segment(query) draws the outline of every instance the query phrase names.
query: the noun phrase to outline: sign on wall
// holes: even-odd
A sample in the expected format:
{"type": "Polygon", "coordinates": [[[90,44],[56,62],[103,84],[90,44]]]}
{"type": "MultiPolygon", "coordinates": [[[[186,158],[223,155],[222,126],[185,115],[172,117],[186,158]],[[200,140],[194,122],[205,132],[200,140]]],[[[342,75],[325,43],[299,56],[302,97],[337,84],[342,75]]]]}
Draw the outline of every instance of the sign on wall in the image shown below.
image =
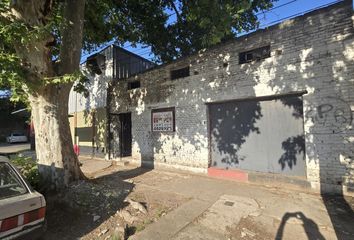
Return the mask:
{"type": "Polygon", "coordinates": [[[152,110],[152,131],[159,132],[170,132],[175,131],[175,109],[173,108],[165,108],[163,109],[156,109],[152,110]]]}

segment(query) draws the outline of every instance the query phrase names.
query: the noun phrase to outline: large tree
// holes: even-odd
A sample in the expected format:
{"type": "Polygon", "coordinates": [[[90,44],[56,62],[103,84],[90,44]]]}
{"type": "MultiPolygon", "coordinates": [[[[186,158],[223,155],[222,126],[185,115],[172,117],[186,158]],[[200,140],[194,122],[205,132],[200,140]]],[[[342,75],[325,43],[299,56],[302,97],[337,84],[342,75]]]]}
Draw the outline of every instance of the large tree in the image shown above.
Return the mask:
{"type": "Polygon", "coordinates": [[[81,52],[92,50],[113,39],[120,45],[127,41],[149,45],[160,61],[165,62],[181,56],[189,54],[235,36],[239,31],[257,28],[257,12],[266,10],[272,7],[273,0],[198,0],[192,1],[176,0],[24,0],[0,0],[0,86],[11,86],[13,99],[24,97],[30,103],[35,128],[37,157],[41,174],[53,188],[60,188],[83,176],[73,150],[68,118],[68,96],[74,80],[82,78],[79,68],[81,52]],[[174,12],[177,21],[169,22],[169,12],[174,12]]]}

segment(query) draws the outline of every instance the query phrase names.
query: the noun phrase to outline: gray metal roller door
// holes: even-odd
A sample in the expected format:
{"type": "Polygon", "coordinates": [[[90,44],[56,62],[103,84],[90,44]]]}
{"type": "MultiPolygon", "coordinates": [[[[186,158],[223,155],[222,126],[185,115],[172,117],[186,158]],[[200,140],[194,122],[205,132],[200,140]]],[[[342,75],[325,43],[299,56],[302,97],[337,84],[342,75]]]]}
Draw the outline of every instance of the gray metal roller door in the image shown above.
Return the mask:
{"type": "Polygon", "coordinates": [[[284,97],[273,99],[258,99],[242,101],[238,101],[210,104],[209,108],[211,156],[211,167],[228,168],[236,168],[255,171],[276,173],[280,173],[288,175],[301,176],[306,176],[304,155],[305,149],[305,143],[303,129],[303,107],[302,98],[298,96],[284,96],[284,97]]]}

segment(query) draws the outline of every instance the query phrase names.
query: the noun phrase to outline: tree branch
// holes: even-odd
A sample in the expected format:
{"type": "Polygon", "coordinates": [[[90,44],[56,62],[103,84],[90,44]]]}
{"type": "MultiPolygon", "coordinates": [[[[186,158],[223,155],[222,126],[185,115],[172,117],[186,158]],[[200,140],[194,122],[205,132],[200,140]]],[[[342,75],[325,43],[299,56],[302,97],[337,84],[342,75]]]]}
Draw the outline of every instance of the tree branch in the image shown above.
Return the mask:
{"type": "Polygon", "coordinates": [[[182,20],[181,19],[180,15],[176,6],[174,2],[174,0],[170,0],[171,7],[173,8],[176,14],[178,21],[182,20]]]}
{"type": "MultiPolygon", "coordinates": [[[[53,41],[53,36],[48,32],[42,32],[39,31],[33,35],[38,34],[38,39],[28,39],[26,43],[16,42],[13,43],[17,54],[22,60],[23,64],[29,63],[27,67],[29,72],[33,72],[32,76],[38,76],[37,82],[39,86],[43,77],[53,76],[53,69],[52,67],[50,50],[47,46],[47,43],[53,41]]],[[[52,0],[13,0],[10,6],[10,10],[13,17],[13,22],[23,23],[27,28],[27,36],[31,34],[30,29],[44,29],[47,25],[51,14],[52,0]]],[[[26,81],[30,81],[27,78],[26,81]]]]}
{"type": "Polygon", "coordinates": [[[85,0],[66,0],[64,4],[64,22],[62,28],[62,38],[60,50],[59,55],[59,76],[72,73],[79,69],[83,37],[84,14],[85,4],[85,0]]]}

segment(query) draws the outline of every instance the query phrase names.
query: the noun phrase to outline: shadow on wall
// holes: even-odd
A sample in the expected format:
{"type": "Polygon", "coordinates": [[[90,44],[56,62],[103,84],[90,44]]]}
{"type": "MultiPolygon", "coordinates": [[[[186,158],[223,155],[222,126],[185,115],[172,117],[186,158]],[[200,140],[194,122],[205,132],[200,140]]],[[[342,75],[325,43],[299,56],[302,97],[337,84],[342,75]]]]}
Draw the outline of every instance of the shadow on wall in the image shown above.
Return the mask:
{"type": "Polygon", "coordinates": [[[303,104],[302,99],[293,97],[294,98],[282,98],[278,99],[284,104],[282,105],[292,108],[293,110],[292,116],[293,116],[297,119],[302,119],[303,117],[303,104]]]}
{"type": "MultiPolygon", "coordinates": [[[[204,114],[205,109],[200,106],[197,110],[198,104],[219,100],[214,97],[224,98],[227,93],[238,98],[247,97],[283,94],[308,91],[303,97],[304,106],[297,105],[293,106],[292,102],[283,101],[283,105],[294,108],[293,116],[296,120],[304,116],[304,136],[296,134],[282,139],[277,143],[279,148],[283,151],[276,160],[278,166],[284,168],[288,166],[292,168],[299,163],[292,157],[304,153],[303,139],[306,140],[306,151],[307,179],[319,187],[337,235],[340,239],[343,230],[338,227],[340,223],[332,201],[328,200],[327,192],[337,190],[340,197],[336,200],[344,205],[347,210],[343,216],[353,217],[353,212],[343,196],[342,188],[345,184],[350,192],[354,191],[354,170],[353,119],[351,108],[353,88],[353,73],[354,57],[352,11],[351,1],[345,0],[332,10],[307,15],[301,19],[287,22],[285,28],[281,33],[281,37],[287,42],[283,46],[281,41],[274,39],[279,35],[272,30],[261,32],[262,36],[254,34],[256,45],[273,43],[271,58],[242,65],[238,65],[237,54],[231,55],[215,48],[205,56],[200,55],[201,67],[192,70],[200,75],[182,79],[178,85],[168,81],[164,82],[164,95],[160,94],[160,90],[154,87],[135,92],[140,94],[134,103],[128,93],[122,93],[119,98],[128,100],[119,104],[126,106],[133,106],[139,114],[144,111],[148,111],[147,106],[159,103],[163,100],[165,105],[180,107],[179,118],[192,119],[182,115],[191,113],[204,114]],[[218,55],[229,56],[227,68],[223,68],[223,60],[219,59],[218,55]],[[183,114],[183,109],[188,105],[195,107],[197,111],[189,111],[183,114]],[[200,91],[192,88],[194,81],[198,81],[200,91]],[[315,30],[327,22],[326,31],[321,28],[320,33],[315,30]],[[154,95],[154,99],[150,100],[146,97],[147,93],[154,95]],[[206,69],[214,69],[212,73],[204,73],[206,69]],[[221,92],[228,92],[223,95],[216,95],[221,92]],[[340,7],[345,5],[346,9],[340,7]]],[[[260,110],[257,105],[253,105],[250,112],[245,112],[245,125],[238,124],[241,130],[239,136],[231,136],[230,140],[218,145],[222,152],[230,152],[238,156],[233,160],[227,158],[223,161],[239,162],[243,159],[236,154],[247,136],[258,131],[256,124],[261,116],[260,110]]],[[[141,156],[147,155],[154,159],[157,152],[163,152],[165,148],[161,147],[175,137],[169,135],[162,139],[160,134],[144,133],[144,129],[149,129],[150,118],[142,120],[144,124],[138,132],[142,137],[135,140],[139,146],[141,156]]],[[[168,146],[178,152],[181,147],[184,151],[189,143],[198,144],[196,137],[199,133],[204,134],[204,129],[200,131],[192,125],[192,131],[188,132],[188,128],[177,130],[180,135],[191,134],[195,139],[179,138],[181,143],[176,146],[168,146]]],[[[227,131],[227,127],[211,133],[214,137],[220,139],[221,131],[227,131]]],[[[216,122],[214,124],[225,125],[226,121],[216,122]]],[[[153,79],[160,79],[160,76],[149,76],[153,79]]],[[[159,86],[159,81],[151,85],[159,86]]],[[[354,229],[344,229],[349,233],[354,229]]],[[[231,114],[225,111],[224,115],[231,114]]]]}
{"type": "MultiPolygon", "coordinates": [[[[320,233],[318,225],[311,219],[306,217],[302,212],[295,212],[293,213],[287,212],[282,218],[281,222],[276,234],[275,240],[282,240],[284,236],[284,232],[287,221],[292,219],[293,218],[294,218],[302,222],[302,225],[306,234],[308,239],[325,240],[324,236],[320,233]]],[[[291,227],[290,225],[289,228],[291,227]]]]}
{"type": "MultiPolygon", "coordinates": [[[[297,31],[303,33],[292,40],[291,47],[304,49],[298,55],[289,57],[280,55],[272,62],[264,63],[264,67],[272,67],[275,71],[271,81],[266,84],[272,91],[285,92],[298,88],[310,91],[304,97],[304,114],[306,149],[307,176],[309,181],[317,183],[320,189],[323,201],[326,207],[338,239],[354,239],[354,228],[346,223],[353,222],[354,216],[353,210],[343,195],[343,187],[346,186],[348,192],[353,192],[354,154],[354,145],[351,139],[354,133],[352,111],[350,107],[354,90],[353,79],[354,49],[353,42],[352,1],[346,0],[338,5],[347,8],[339,8],[316,17],[308,16],[305,25],[295,21],[297,31]],[[330,21],[324,36],[319,36],[313,28],[321,25],[321,21],[330,21]],[[330,195],[327,193],[336,191],[337,195],[330,195]],[[337,28],[346,24],[346,28],[337,28]]],[[[284,46],[278,46],[286,54],[288,49],[284,46]]],[[[297,35],[295,31],[288,31],[288,35],[297,35]]],[[[296,139],[289,139],[289,146],[296,139]]],[[[297,147],[289,147],[296,151],[300,151],[297,147]]]]}
{"type": "MultiPolygon", "coordinates": [[[[210,109],[211,115],[210,124],[212,138],[217,149],[222,156],[221,162],[231,165],[233,163],[238,163],[244,159],[244,157],[237,153],[242,144],[246,142],[246,137],[252,132],[260,133],[259,128],[255,126],[256,121],[262,117],[260,103],[256,101],[250,101],[246,102],[242,102],[242,106],[235,105],[234,103],[227,103],[210,105],[210,109]]],[[[212,166],[217,166],[217,162],[213,160],[212,166]]]]}
{"type": "MultiPolygon", "coordinates": [[[[85,108],[82,112],[83,116],[82,122],[79,123],[79,126],[75,126],[76,128],[75,132],[78,140],[77,144],[81,146],[83,151],[81,152],[84,154],[88,154],[92,156],[104,157],[106,150],[107,146],[106,142],[106,127],[107,123],[106,108],[107,82],[109,77],[102,75],[98,75],[92,72],[90,82],[86,83],[86,90],[87,90],[85,95],[77,93],[80,97],[79,98],[79,106],[85,108]]],[[[78,112],[80,113],[80,109],[78,112]]]]}
{"type": "MultiPolygon", "coordinates": [[[[281,166],[282,170],[283,169],[287,166],[291,169],[296,165],[297,161],[297,156],[299,155],[303,155],[304,157],[305,151],[305,140],[303,135],[299,135],[294,137],[290,137],[282,143],[282,149],[286,152],[279,158],[278,162],[281,166]]],[[[304,158],[300,159],[304,161],[304,158]]]]}
{"type": "MultiPolygon", "coordinates": [[[[187,90],[184,86],[179,86],[181,89],[175,89],[174,81],[164,85],[160,88],[158,83],[145,87],[143,82],[141,88],[127,91],[123,83],[118,83],[113,97],[111,111],[115,113],[125,113],[128,109],[132,111],[133,143],[133,157],[141,158],[143,166],[151,168],[155,166],[155,163],[163,163],[189,166],[194,165],[198,168],[198,155],[202,145],[208,143],[201,138],[200,128],[205,126],[198,120],[191,122],[190,119],[198,119],[200,115],[205,114],[205,106],[200,107],[189,101],[189,99],[195,97],[196,94],[179,96],[175,94],[187,90]],[[159,108],[174,107],[176,116],[177,127],[175,132],[160,132],[151,130],[151,114],[152,108],[149,106],[159,104],[152,109],[159,108]],[[189,155],[183,158],[183,154],[188,151],[189,155]],[[114,100],[115,96],[120,100],[114,100]],[[187,136],[192,136],[188,140],[187,136]],[[196,158],[189,157],[194,155],[196,158]]],[[[114,117],[111,128],[113,136],[112,150],[117,157],[119,146],[119,136],[120,128],[117,123],[118,118],[114,117]]]]}
{"type": "MultiPolygon", "coordinates": [[[[282,170],[283,169],[287,166],[291,169],[297,162],[297,156],[300,155],[304,156],[301,160],[305,161],[305,140],[304,135],[296,135],[298,136],[293,136],[286,139],[286,140],[282,142],[282,148],[284,152],[278,161],[278,162],[281,166],[282,170]]],[[[280,101],[284,104],[282,105],[287,106],[293,109],[293,111],[292,115],[297,119],[303,119],[303,105],[302,98],[281,98],[280,101]]]]}
{"type": "Polygon", "coordinates": [[[304,156],[305,150],[305,146],[303,133],[302,98],[297,94],[293,95],[262,97],[244,100],[212,104],[209,104],[211,137],[211,155],[213,167],[232,168],[263,172],[279,173],[288,175],[305,176],[305,171],[304,156]]]}

